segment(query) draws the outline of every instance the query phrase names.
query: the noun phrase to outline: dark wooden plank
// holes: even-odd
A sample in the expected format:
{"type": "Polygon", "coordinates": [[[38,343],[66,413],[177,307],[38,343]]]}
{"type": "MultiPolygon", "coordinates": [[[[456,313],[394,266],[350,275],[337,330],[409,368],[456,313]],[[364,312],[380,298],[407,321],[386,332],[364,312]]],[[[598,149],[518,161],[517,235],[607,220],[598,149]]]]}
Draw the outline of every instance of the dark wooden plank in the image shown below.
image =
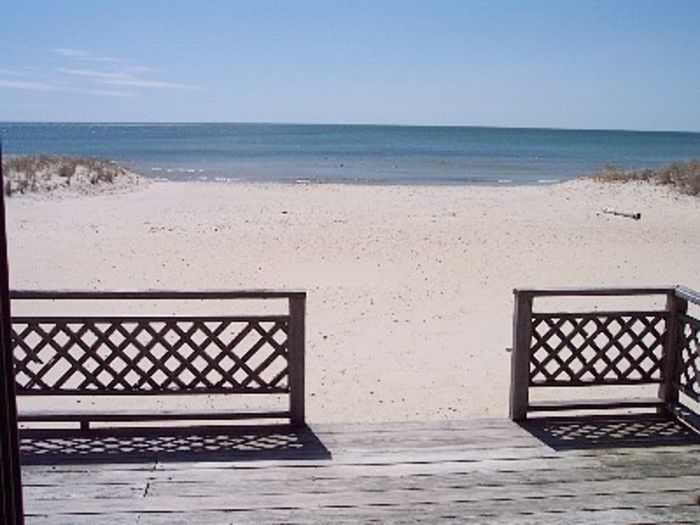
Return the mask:
{"type": "MultiPolygon", "coordinates": [[[[121,499],[136,498],[143,498],[149,483],[137,484],[125,484],[113,483],[111,484],[92,484],[74,485],[66,484],[45,486],[47,485],[28,485],[24,486],[24,493],[28,501],[61,501],[65,500],[74,502],[78,502],[84,500],[101,500],[117,498],[121,499]]],[[[219,486],[219,491],[223,488],[219,486]]]]}
{"type": "Polygon", "coordinates": [[[667,408],[678,420],[680,422],[685,425],[693,431],[700,433],[700,415],[687,407],[679,403],[668,403],[667,408]]]}
{"type": "Polygon", "coordinates": [[[306,295],[306,291],[296,290],[261,290],[208,290],[196,291],[162,290],[124,291],[52,290],[10,290],[10,298],[16,300],[93,300],[97,299],[112,300],[134,300],[138,299],[153,300],[190,299],[194,300],[207,299],[285,299],[292,297],[302,297],[306,295]]]}
{"type": "Polygon", "coordinates": [[[573,387],[580,388],[602,386],[623,386],[646,385],[658,385],[662,382],[662,378],[656,379],[646,379],[642,381],[635,379],[617,379],[588,381],[576,380],[564,380],[544,381],[531,384],[531,387],[536,388],[550,388],[573,387]]]}
{"type": "Polygon", "coordinates": [[[173,525],[250,524],[261,525],[285,523],[303,524],[350,523],[388,522],[395,523],[435,522],[448,523],[480,523],[518,525],[560,525],[564,520],[568,523],[611,523],[688,524],[697,525],[697,515],[691,507],[684,505],[660,508],[618,509],[598,511],[594,509],[579,511],[540,513],[535,518],[528,514],[460,513],[460,508],[438,509],[425,508],[420,511],[406,507],[354,509],[351,514],[345,509],[320,509],[316,512],[312,511],[291,513],[283,510],[232,513],[216,511],[126,515],[116,514],[98,516],[88,515],[30,517],[27,522],[32,525],[92,525],[99,522],[112,525],[173,525]]]}
{"type": "Polygon", "coordinates": [[[678,351],[676,363],[677,367],[675,377],[674,387],[677,388],[685,395],[696,402],[700,402],[700,374],[698,370],[697,362],[700,357],[697,341],[700,339],[700,320],[693,317],[682,312],[678,312],[677,317],[679,324],[679,330],[677,334],[678,346],[678,351]]]}
{"type": "Polygon", "coordinates": [[[153,525],[171,525],[250,524],[261,525],[285,523],[306,524],[391,522],[396,523],[436,522],[445,523],[480,523],[518,525],[559,525],[563,523],[610,523],[627,524],[631,523],[662,524],[697,524],[697,515],[690,506],[683,505],[660,508],[618,509],[598,511],[594,509],[579,511],[540,513],[535,518],[528,514],[461,513],[458,507],[432,509],[428,506],[420,510],[403,507],[355,509],[349,514],[346,509],[320,509],[316,512],[311,511],[292,513],[282,510],[232,513],[211,511],[158,514],[141,514],[132,516],[113,514],[96,522],[94,516],[71,516],[74,522],[58,517],[32,518],[27,522],[34,525],[90,525],[94,523],[153,525]]]}
{"type": "Polygon", "coordinates": [[[205,519],[210,521],[200,521],[198,513],[182,513],[176,517],[171,514],[152,515],[122,514],[112,513],[114,514],[90,515],[54,515],[50,514],[42,515],[33,515],[26,518],[27,525],[93,525],[97,524],[114,525],[141,525],[147,522],[154,524],[159,523],[181,523],[190,525],[222,523],[226,523],[225,513],[211,513],[205,519]],[[189,521],[180,521],[180,518],[184,519],[189,517],[189,521]]]}
{"type": "Polygon", "coordinates": [[[2,167],[2,145],[0,141],[0,489],[3,493],[0,497],[0,520],[8,525],[21,525],[23,521],[23,504],[18,444],[17,421],[16,386],[14,379],[14,363],[12,351],[11,320],[11,306],[9,294],[9,264],[7,244],[7,231],[5,201],[5,185],[2,167]]]}
{"type": "Polygon", "coordinates": [[[13,316],[12,321],[16,324],[26,324],[57,323],[61,324],[98,323],[130,323],[147,321],[153,323],[188,322],[200,323],[237,322],[272,322],[285,321],[289,320],[289,315],[244,315],[232,316],[220,315],[192,316],[180,315],[160,316],[147,314],[149,315],[131,316],[19,316],[13,316]]]}
{"type": "Polygon", "coordinates": [[[680,298],[693,303],[693,304],[700,305],[700,292],[691,289],[684,286],[678,286],[675,291],[675,295],[680,298]]]}
{"type": "Polygon", "coordinates": [[[667,403],[677,403],[679,398],[679,390],[675,378],[681,374],[677,374],[679,358],[682,351],[679,344],[681,333],[681,325],[679,317],[687,312],[687,300],[681,298],[676,295],[672,295],[667,298],[667,303],[666,307],[669,313],[669,317],[666,340],[664,344],[664,363],[663,374],[664,382],[660,385],[658,393],[660,399],[667,403]]]}
{"type": "Polygon", "coordinates": [[[650,295],[668,295],[676,292],[676,288],[672,286],[651,286],[647,287],[580,287],[534,288],[520,288],[513,290],[516,292],[528,293],[536,297],[543,297],[570,296],[574,297],[587,296],[627,296],[650,295]]]}
{"type": "Polygon", "coordinates": [[[99,422],[125,422],[148,421],[176,421],[199,420],[221,420],[266,419],[287,419],[291,414],[287,411],[272,411],[240,410],[235,412],[211,410],[193,411],[187,411],[165,410],[156,412],[144,410],[100,411],[77,411],[73,412],[37,411],[23,412],[18,416],[20,420],[26,422],[80,422],[84,421],[99,422]]]}
{"type": "Polygon", "coordinates": [[[251,388],[212,388],[209,387],[186,390],[158,390],[154,391],[142,390],[129,391],[107,390],[51,390],[47,391],[23,389],[18,392],[19,395],[29,397],[54,396],[83,398],[87,397],[114,396],[137,397],[141,396],[150,397],[156,396],[209,395],[234,395],[238,394],[255,395],[275,395],[288,394],[289,390],[285,387],[251,388]]]}
{"type": "MultiPolygon", "coordinates": [[[[350,492],[403,491],[416,491],[430,489],[462,491],[468,493],[486,489],[509,491],[510,485],[536,494],[554,490],[559,492],[566,491],[574,493],[584,485],[590,487],[632,486],[637,482],[653,479],[675,486],[679,484],[686,487],[700,482],[700,473],[696,467],[689,466],[689,474],[680,474],[669,467],[654,465],[639,469],[622,466],[606,469],[578,469],[572,464],[569,469],[508,472],[487,472],[479,471],[397,476],[391,475],[360,475],[353,477],[316,476],[294,479],[293,493],[329,494],[350,492]]],[[[174,494],[182,494],[191,497],[220,494],[230,490],[240,496],[264,494],[281,496],[292,492],[289,478],[272,478],[255,481],[228,476],[224,479],[187,481],[180,479],[174,481],[162,479],[149,481],[149,494],[155,496],[166,496],[174,494]]],[[[87,497],[99,486],[109,487],[114,485],[105,483],[94,485],[71,485],[73,493],[78,493],[86,486],[87,497]]],[[[674,463],[675,468],[688,466],[681,463],[674,463]]],[[[44,485],[29,485],[33,487],[40,487],[47,491],[44,485]]],[[[60,493],[66,488],[61,486],[60,493]]]]}
{"type": "Polygon", "coordinates": [[[511,375],[509,413],[511,421],[521,421],[527,418],[529,401],[530,363],[531,355],[530,343],[532,336],[532,308],[533,298],[530,293],[515,290],[515,308],[513,318],[513,345],[511,357],[511,375]]]}
{"type": "Polygon", "coordinates": [[[660,316],[665,317],[669,314],[667,310],[626,310],[604,311],[596,311],[574,312],[536,312],[532,314],[533,319],[543,319],[553,317],[559,317],[568,319],[587,318],[620,317],[637,317],[660,316]]]}
{"type": "MultiPolygon", "coordinates": [[[[295,512],[277,510],[242,513],[206,512],[167,514],[147,514],[139,515],[139,525],[192,525],[228,523],[261,525],[285,523],[306,524],[317,524],[336,523],[340,524],[361,523],[418,523],[423,522],[436,523],[464,523],[522,525],[560,525],[564,523],[611,523],[626,524],[633,523],[689,525],[697,525],[697,513],[691,505],[667,506],[661,508],[609,509],[603,510],[589,509],[581,511],[569,510],[564,513],[555,511],[538,513],[535,517],[527,513],[483,513],[465,512],[457,506],[432,508],[426,505],[423,509],[397,506],[381,509],[377,508],[355,509],[321,509],[317,511],[295,512]]],[[[68,524],[60,521],[37,522],[44,525],[68,524]]],[[[76,525],[92,522],[80,520],[82,517],[76,516],[76,525]]]]}
{"type": "Polygon", "coordinates": [[[436,489],[426,486],[423,490],[395,491],[380,490],[360,492],[352,491],[344,492],[300,494],[293,491],[282,495],[251,495],[245,498],[233,498],[227,494],[189,497],[179,494],[138,498],[121,498],[73,500],[36,500],[27,505],[27,514],[61,514],[167,512],[183,512],[197,510],[254,511],[272,509],[286,509],[292,511],[305,509],[374,507],[398,505],[421,507],[427,505],[459,505],[472,511],[510,512],[527,510],[534,514],[545,511],[594,508],[601,509],[628,506],[633,508],[647,505],[668,506],[694,503],[698,478],[687,480],[652,480],[638,480],[627,484],[620,480],[604,483],[581,484],[564,487],[523,487],[516,485],[504,487],[482,487],[467,492],[458,488],[436,489]]]}
{"type": "Polygon", "coordinates": [[[288,360],[289,366],[290,406],[290,421],[297,426],[305,425],[305,308],[305,296],[290,297],[289,304],[290,319],[289,332],[289,356],[288,360]]]}
{"type": "Polygon", "coordinates": [[[531,403],[528,408],[528,412],[538,412],[588,410],[597,410],[608,409],[613,410],[618,409],[641,408],[660,408],[664,406],[663,402],[656,398],[634,398],[630,399],[619,400],[611,399],[601,399],[574,401],[546,401],[531,403]]]}

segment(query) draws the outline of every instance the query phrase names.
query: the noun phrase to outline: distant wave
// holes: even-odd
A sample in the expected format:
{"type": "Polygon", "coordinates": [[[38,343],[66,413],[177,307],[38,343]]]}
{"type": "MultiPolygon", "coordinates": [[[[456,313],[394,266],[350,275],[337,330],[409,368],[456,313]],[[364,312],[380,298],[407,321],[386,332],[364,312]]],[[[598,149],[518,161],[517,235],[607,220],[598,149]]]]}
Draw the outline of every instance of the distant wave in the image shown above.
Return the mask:
{"type": "Polygon", "coordinates": [[[686,133],[460,127],[191,123],[174,124],[160,123],[54,124],[0,122],[0,130],[7,155],[53,154],[111,159],[148,178],[163,177],[173,180],[244,180],[253,182],[322,183],[393,185],[485,185],[552,184],[597,171],[609,163],[623,170],[661,167],[675,161],[684,162],[697,158],[700,151],[700,133],[686,133]]]}

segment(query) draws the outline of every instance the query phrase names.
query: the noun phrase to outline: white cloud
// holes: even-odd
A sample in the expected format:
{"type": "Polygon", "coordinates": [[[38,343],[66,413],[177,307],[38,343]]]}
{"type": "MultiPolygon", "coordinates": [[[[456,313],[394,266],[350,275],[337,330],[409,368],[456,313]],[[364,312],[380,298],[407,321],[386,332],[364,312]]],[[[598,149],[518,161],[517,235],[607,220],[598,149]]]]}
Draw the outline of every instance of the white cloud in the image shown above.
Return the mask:
{"type": "Polygon", "coordinates": [[[48,84],[40,82],[14,81],[0,80],[0,88],[6,88],[23,90],[40,91],[51,91],[56,89],[48,84]]]}
{"type": "Polygon", "coordinates": [[[58,68],[54,71],[64,74],[92,78],[98,83],[102,84],[118,86],[177,90],[195,90],[202,89],[201,86],[177,83],[151,79],[142,78],[128,72],[108,72],[84,69],[62,68],[58,68]]]}
{"type": "Polygon", "coordinates": [[[155,80],[140,79],[135,77],[130,78],[125,78],[106,80],[99,80],[100,83],[118,86],[125,86],[149,88],[155,88],[179,90],[198,90],[203,88],[200,86],[184,84],[155,80]]]}
{"type": "Polygon", "coordinates": [[[113,57],[99,56],[92,55],[90,52],[84,50],[68,48],[54,48],[53,52],[67,58],[75,59],[83,61],[96,62],[121,62],[124,60],[113,57]]]}
{"type": "Polygon", "coordinates": [[[78,93],[97,96],[111,97],[128,98],[136,96],[133,92],[115,90],[85,89],[73,88],[69,86],[56,86],[40,82],[32,82],[16,81],[0,80],[0,89],[4,88],[33,91],[51,91],[71,93],[78,93]]]}
{"type": "Polygon", "coordinates": [[[90,55],[86,51],[66,48],[55,48],[53,51],[58,54],[66,57],[77,58],[84,58],[90,55]]]}
{"type": "Polygon", "coordinates": [[[133,66],[128,69],[132,72],[141,73],[159,73],[161,70],[157,68],[148,67],[144,66],[133,66]]]}
{"type": "Polygon", "coordinates": [[[125,98],[131,98],[137,96],[133,93],[124,91],[110,90],[81,90],[79,92],[91,95],[100,96],[110,97],[125,98]]]}
{"type": "Polygon", "coordinates": [[[77,76],[87,77],[99,80],[115,80],[133,78],[129,74],[117,72],[107,72],[83,69],[65,68],[56,68],[55,71],[59,73],[77,76]]]}
{"type": "Polygon", "coordinates": [[[85,50],[70,48],[53,48],[54,53],[74,62],[74,67],[60,67],[49,70],[33,68],[31,74],[14,69],[0,69],[0,78],[5,77],[0,83],[0,88],[34,91],[50,91],[83,94],[108,97],[133,97],[138,95],[140,89],[163,90],[200,90],[201,86],[166,81],[147,77],[159,72],[155,69],[132,64],[115,64],[128,61],[111,57],[96,56],[85,50]],[[79,63],[84,61],[93,62],[107,62],[114,63],[101,66],[106,70],[92,69],[86,64],[79,63]],[[25,77],[20,81],[15,77],[25,77]]]}

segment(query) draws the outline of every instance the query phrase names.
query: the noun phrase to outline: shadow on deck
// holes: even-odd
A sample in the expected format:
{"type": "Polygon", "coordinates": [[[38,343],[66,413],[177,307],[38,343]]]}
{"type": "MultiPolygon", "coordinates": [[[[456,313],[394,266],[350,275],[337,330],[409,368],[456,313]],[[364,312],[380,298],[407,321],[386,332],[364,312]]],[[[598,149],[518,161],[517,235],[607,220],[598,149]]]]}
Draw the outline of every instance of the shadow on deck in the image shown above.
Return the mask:
{"type": "Polygon", "coordinates": [[[22,430],[20,438],[20,452],[22,465],[46,465],[80,463],[195,462],[285,460],[314,460],[331,459],[331,453],[309,427],[299,428],[284,425],[268,425],[270,426],[242,427],[152,428],[105,428],[86,431],[58,429],[22,430]]]}
{"type": "Polygon", "coordinates": [[[521,427],[545,444],[555,450],[565,450],[628,447],[646,447],[695,445],[700,444],[700,434],[673,417],[653,414],[619,415],[533,418],[520,423],[521,427]]]}
{"type": "MultiPolygon", "coordinates": [[[[556,525],[563,523],[700,523],[700,508],[695,501],[700,483],[699,444],[658,448],[553,451],[531,434],[506,419],[352,425],[318,425],[311,430],[261,429],[165,431],[116,437],[96,429],[91,437],[23,437],[24,460],[42,464],[22,466],[28,521],[35,525],[92,525],[96,523],[139,525],[234,523],[257,525],[285,523],[394,523],[398,522],[531,524],[556,525]],[[154,459],[174,460],[181,456],[186,462],[122,464],[126,460],[154,459]],[[274,458],[299,459],[292,461],[236,461],[274,458]],[[330,456],[318,436],[332,452],[330,460],[308,460],[330,456]],[[78,463],[55,466],[58,459],[78,463]],[[82,463],[102,458],[104,463],[82,463]]],[[[659,443],[659,436],[688,436],[684,431],[654,417],[645,421],[640,416],[619,426],[590,418],[576,427],[545,427],[565,442],[576,441],[576,435],[602,433],[607,441],[627,433],[659,443]]]]}

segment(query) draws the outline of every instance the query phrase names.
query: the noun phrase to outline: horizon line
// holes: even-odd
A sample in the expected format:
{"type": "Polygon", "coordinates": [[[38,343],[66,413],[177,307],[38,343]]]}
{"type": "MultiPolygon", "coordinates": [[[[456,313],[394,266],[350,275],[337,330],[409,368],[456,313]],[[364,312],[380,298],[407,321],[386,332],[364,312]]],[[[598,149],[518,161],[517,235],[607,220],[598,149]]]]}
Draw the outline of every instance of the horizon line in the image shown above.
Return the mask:
{"type": "Polygon", "coordinates": [[[33,120],[0,120],[0,125],[7,124],[84,125],[219,125],[223,124],[238,125],[303,126],[392,127],[419,128],[464,128],[487,129],[527,130],[560,131],[613,132],[646,133],[664,133],[699,134],[700,130],[656,129],[646,129],[590,127],[581,128],[544,126],[508,126],[469,124],[399,124],[379,123],[317,122],[273,121],[185,121],[99,121],[77,120],[55,121],[33,120]]]}

